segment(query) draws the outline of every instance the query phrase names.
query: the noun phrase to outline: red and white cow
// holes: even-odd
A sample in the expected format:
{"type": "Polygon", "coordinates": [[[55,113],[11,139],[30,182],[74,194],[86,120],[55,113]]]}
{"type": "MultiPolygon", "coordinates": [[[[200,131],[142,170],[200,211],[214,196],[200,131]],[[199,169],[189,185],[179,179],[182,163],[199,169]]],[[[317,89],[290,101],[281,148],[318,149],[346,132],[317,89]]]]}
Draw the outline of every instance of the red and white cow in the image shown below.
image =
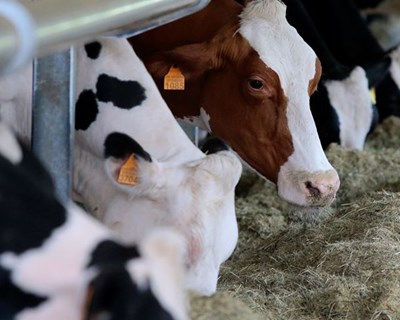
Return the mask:
{"type": "Polygon", "coordinates": [[[144,238],[138,246],[123,245],[112,232],[71,202],[66,208],[56,199],[54,185],[49,175],[34,155],[21,145],[4,125],[0,123],[0,309],[1,319],[38,320],[121,319],[188,320],[186,300],[184,289],[184,244],[181,237],[175,232],[165,229],[155,229],[144,238]]]}
{"type": "Polygon", "coordinates": [[[228,143],[247,164],[264,177],[277,184],[279,195],[290,202],[304,206],[322,206],[332,203],[339,186],[339,177],[328,161],[322,148],[310,109],[310,96],[316,88],[321,74],[320,62],[313,51],[286,20],[286,7],[280,0],[252,0],[244,7],[232,0],[213,0],[206,8],[192,15],[133,37],[129,41],[152,75],[168,105],[176,117],[186,120],[205,129],[228,143]],[[164,77],[173,65],[179,68],[185,79],[185,90],[163,90],[164,77]]]}
{"type": "MultiPolygon", "coordinates": [[[[238,235],[234,202],[234,189],[241,175],[241,163],[231,151],[222,151],[207,156],[192,143],[180,127],[162,98],[150,75],[125,39],[103,39],[77,48],[77,90],[73,182],[74,199],[84,204],[88,211],[113,228],[127,241],[138,241],[155,227],[167,225],[183,232],[188,248],[186,259],[188,267],[186,286],[206,295],[215,291],[220,264],[228,258],[235,247],[238,235]],[[129,153],[135,153],[137,145],[142,146],[151,154],[152,166],[138,174],[142,182],[135,185],[122,185],[117,180],[116,171],[120,171],[129,153]]],[[[8,102],[0,102],[2,119],[13,122],[15,128],[29,139],[30,126],[21,131],[22,124],[26,122],[31,91],[22,89],[22,78],[29,82],[31,70],[25,70],[24,75],[20,74],[5,79],[0,85],[0,97],[9,96],[8,102]]]]}

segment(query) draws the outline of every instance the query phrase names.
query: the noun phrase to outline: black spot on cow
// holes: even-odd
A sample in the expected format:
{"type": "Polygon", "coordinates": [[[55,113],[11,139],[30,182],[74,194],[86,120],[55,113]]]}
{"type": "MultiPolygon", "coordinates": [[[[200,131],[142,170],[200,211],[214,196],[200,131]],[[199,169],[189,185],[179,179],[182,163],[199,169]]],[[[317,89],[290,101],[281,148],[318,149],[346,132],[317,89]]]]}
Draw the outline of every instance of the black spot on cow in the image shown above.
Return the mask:
{"type": "Polygon", "coordinates": [[[96,41],[89,43],[84,46],[87,56],[92,59],[96,59],[99,57],[102,46],[100,42],[96,41]]]}
{"type": "Polygon", "coordinates": [[[111,240],[105,240],[98,244],[94,250],[92,251],[91,258],[89,262],[88,267],[95,266],[105,267],[108,264],[114,264],[124,265],[126,261],[140,256],[138,251],[135,246],[123,246],[111,240]]]}
{"type": "Polygon", "coordinates": [[[95,121],[98,113],[98,106],[95,94],[92,90],[83,90],[80,94],[76,103],[75,108],[75,130],[84,130],[88,129],[91,123],[95,121]]]}
{"type": "Polygon", "coordinates": [[[86,319],[96,318],[101,314],[110,314],[110,320],[150,319],[167,320],[173,320],[172,316],[160,305],[150,288],[141,289],[133,282],[128,272],[121,267],[103,269],[91,282],[89,286],[92,293],[91,299],[88,304],[86,319]]]}
{"type": "Polygon", "coordinates": [[[111,156],[120,159],[126,159],[129,155],[134,154],[139,157],[140,157],[149,162],[152,162],[151,156],[144,150],[140,144],[133,139],[127,135],[122,133],[116,132],[109,134],[105,140],[104,147],[105,145],[105,156],[106,158],[111,156]]]}
{"type": "Polygon", "coordinates": [[[145,93],[145,89],[136,81],[129,81],[131,80],[124,81],[114,77],[105,74],[101,74],[98,78],[96,86],[97,92],[97,97],[99,101],[106,102],[111,102],[117,107],[124,109],[130,109],[141,104],[146,98],[145,93]]]}
{"type": "Polygon", "coordinates": [[[24,149],[24,158],[16,167],[0,155],[0,254],[4,252],[12,252],[18,254],[30,249],[40,247],[50,236],[53,231],[64,224],[66,220],[66,213],[64,207],[60,204],[55,195],[55,191],[50,177],[45,172],[45,170],[36,158],[32,155],[28,156],[28,151],[24,149]]]}
{"type": "Polygon", "coordinates": [[[14,319],[19,312],[26,308],[35,308],[46,300],[46,298],[33,294],[24,291],[13,284],[11,280],[11,272],[5,269],[0,266],[0,319],[14,319]]]}
{"type": "Polygon", "coordinates": [[[206,141],[201,148],[202,151],[207,154],[217,153],[217,152],[229,150],[228,146],[221,140],[217,138],[213,137],[206,140],[206,141]]]}

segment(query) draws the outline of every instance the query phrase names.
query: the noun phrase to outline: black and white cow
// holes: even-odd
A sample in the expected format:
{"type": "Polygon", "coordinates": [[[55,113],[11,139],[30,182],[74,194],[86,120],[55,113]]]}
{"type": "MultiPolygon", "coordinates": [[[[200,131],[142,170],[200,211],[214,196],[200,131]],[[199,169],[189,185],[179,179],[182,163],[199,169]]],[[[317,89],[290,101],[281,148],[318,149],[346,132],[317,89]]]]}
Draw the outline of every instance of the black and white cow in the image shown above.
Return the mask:
{"type": "Polygon", "coordinates": [[[57,200],[51,178],[33,154],[23,147],[4,125],[0,123],[0,319],[36,320],[53,320],[104,319],[117,320],[140,319],[188,319],[183,284],[184,271],[183,256],[184,250],[180,236],[168,229],[159,229],[150,234],[137,246],[124,246],[111,231],[72,203],[66,208],[57,200]]]}
{"type": "Polygon", "coordinates": [[[290,24],[294,26],[302,37],[315,51],[322,65],[322,76],[317,91],[310,97],[310,105],[322,145],[325,149],[332,142],[340,143],[343,147],[358,149],[362,149],[367,135],[377,123],[377,112],[371,102],[370,93],[370,88],[379,82],[389,67],[389,61],[379,62],[365,70],[359,66],[349,67],[342,64],[334,57],[317,30],[300,0],[283,0],[287,6],[287,18],[290,24]]]}
{"type": "MultiPolygon", "coordinates": [[[[234,190],[240,177],[242,168],[239,160],[232,152],[227,150],[206,155],[191,142],[177,122],[161,96],[153,80],[131,47],[125,39],[103,39],[77,48],[77,91],[75,131],[73,192],[75,200],[83,204],[88,211],[113,229],[126,241],[139,241],[156,226],[170,226],[182,233],[187,244],[186,262],[188,267],[186,282],[187,287],[203,294],[215,293],[220,264],[228,258],[236,246],[238,233],[235,215],[234,190]],[[139,183],[132,185],[120,184],[118,176],[130,153],[142,153],[137,162],[149,170],[138,171],[139,183]],[[145,148],[146,153],[138,152],[138,146],[145,148]]],[[[0,116],[11,122],[16,130],[26,138],[31,137],[28,119],[31,92],[19,84],[24,83],[29,85],[31,70],[27,70],[6,79],[0,85],[0,116]]]]}
{"type": "Polygon", "coordinates": [[[336,58],[342,63],[350,66],[359,65],[366,68],[385,58],[390,59],[390,70],[376,86],[376,104],[378,109],[380,121],[391,115],[400,115],[400,93],[398,79],[400,79],[400,71],[395,51],[389,53],[384,51],[370,31],[366,23],[359,10],[352,0],[327,0],[323,2],[316,0],[301,0],[321,35],[336,58]]]}

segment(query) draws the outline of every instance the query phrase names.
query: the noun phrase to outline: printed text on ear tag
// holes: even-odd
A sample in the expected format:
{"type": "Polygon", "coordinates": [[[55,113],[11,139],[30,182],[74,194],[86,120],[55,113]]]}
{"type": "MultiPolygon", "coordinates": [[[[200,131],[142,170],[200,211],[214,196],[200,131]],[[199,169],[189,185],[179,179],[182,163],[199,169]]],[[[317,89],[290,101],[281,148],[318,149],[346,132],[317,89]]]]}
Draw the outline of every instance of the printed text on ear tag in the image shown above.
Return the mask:
{"type": "Polygon", "coordinates": [[[171,66],[171,67],[167,74],[165,75],[164,80],[164,90],[184,90],[185,88],[185,79],[182,73],[178,67],[171,66]]]}
{"type": "Polygon", "coordinates": [[[136,160],[133,154],[132,154],[122,166],[119,173],[117,181],[121,184],[131,185],[135,185],[137,182],[137,165],[136,160]]]}

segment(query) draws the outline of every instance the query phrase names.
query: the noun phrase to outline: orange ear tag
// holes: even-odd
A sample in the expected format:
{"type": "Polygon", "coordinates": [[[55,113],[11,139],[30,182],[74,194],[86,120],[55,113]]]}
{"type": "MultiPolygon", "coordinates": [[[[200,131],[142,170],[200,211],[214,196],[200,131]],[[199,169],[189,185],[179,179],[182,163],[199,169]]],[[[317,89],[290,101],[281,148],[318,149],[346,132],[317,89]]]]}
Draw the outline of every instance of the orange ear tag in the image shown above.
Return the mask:
{"type": "Polygon", "coordinates": [[[185,88],[185,80],[184,76],[178,67],[171,66],[171,67],[166,75],[165,74],[164,81],[164,90],[184,90],[185,88]]]}
{"type": "Polygon", "coordinates": [[[370,90],[370,97],[373,104],[376,104],[376,96],[375,89],[373,86],[370,90]]]}
{"type": "Polygon", "coordinates": [[[121,184],[131,185],[135,185],[137,182],[137,164],[133,154],[132,154],[122,166],[119,173],[117,181],[121,184]]]}

